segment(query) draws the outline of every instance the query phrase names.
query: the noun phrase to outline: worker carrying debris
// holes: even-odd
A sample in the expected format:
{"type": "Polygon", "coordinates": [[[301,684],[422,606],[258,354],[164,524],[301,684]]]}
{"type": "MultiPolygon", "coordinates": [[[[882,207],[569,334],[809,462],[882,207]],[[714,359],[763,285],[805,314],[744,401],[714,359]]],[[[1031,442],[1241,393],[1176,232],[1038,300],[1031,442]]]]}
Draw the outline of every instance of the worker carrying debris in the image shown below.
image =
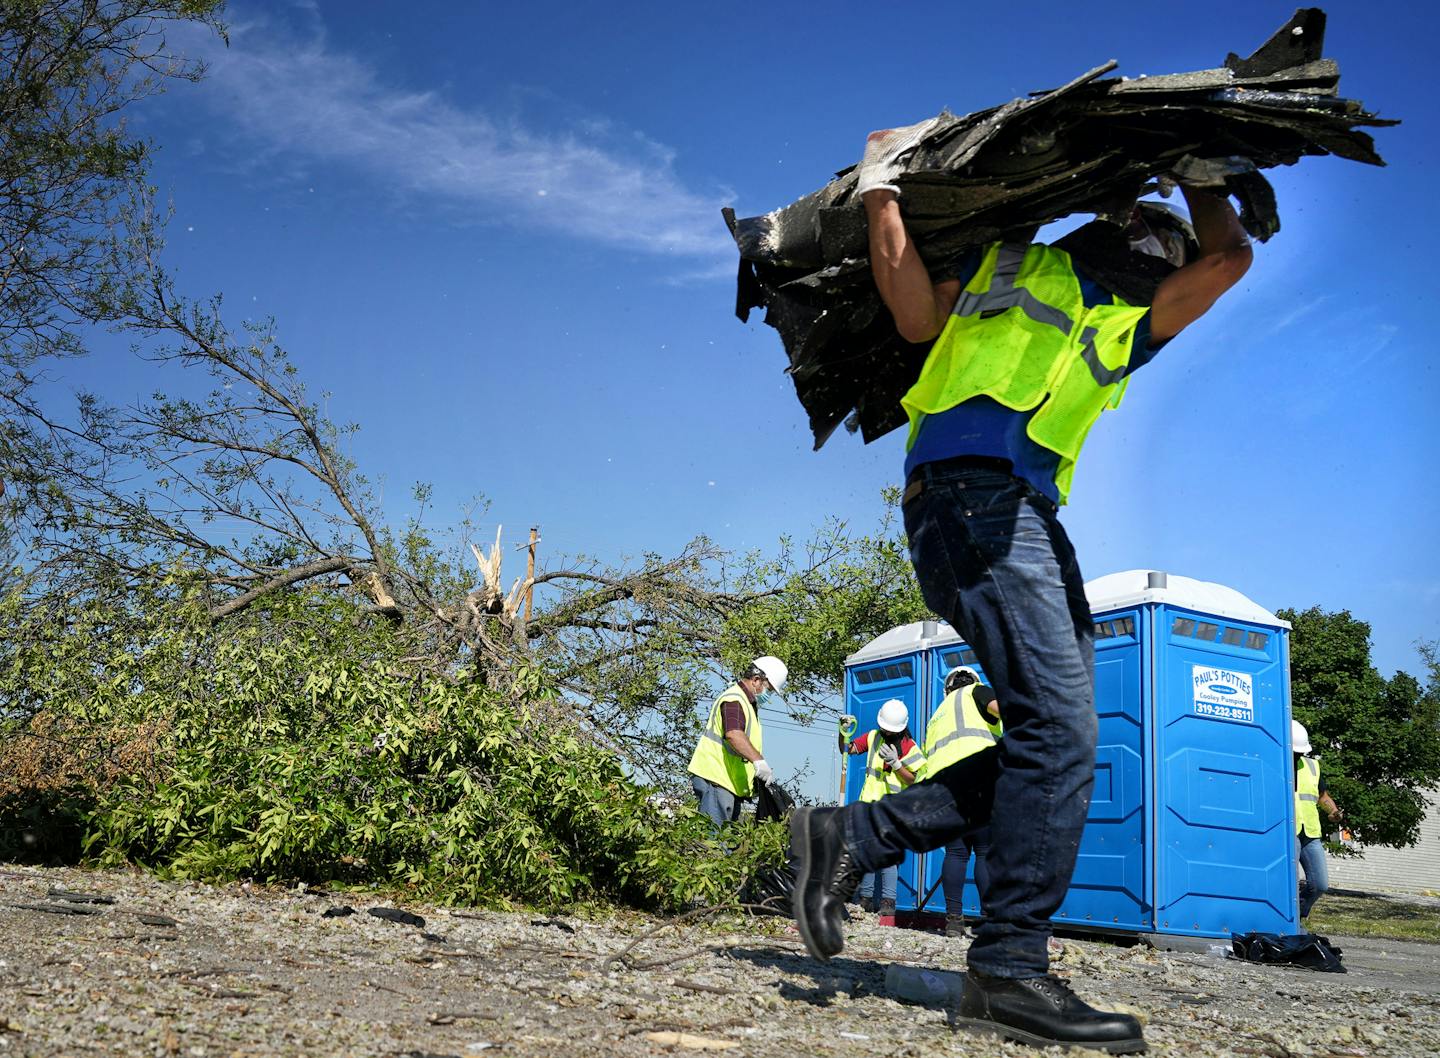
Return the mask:
{"type": "Polygon", "coordinates": [[[788,676],[788,668],[779,658],[767,655],[755,659],[742,676],[715,700],[688,767],[701,813],[709,817],[717,829],[724,823],[738,819],[743,801],[753,795],[756,782],[770,783],[775,772],[763,755],[763,727],[759,714],[761,707],[780,693],[788,676]]]}
{"type": "Polygon", "coordinates": [[[957,1024],[1037,1045],[1077,1045],[1124,1054],[1146,1049],[1136,1018],[1090,1007],[1048,970],[1050,923],[1068,888],[1093,787],[1096,737],[1093,630],[1078,561],[1056,513],[1070,491],[1082,442],[1102,411],[1117,404],[1130,377],[1239,281],[1253,261],[1246,229],[1263,241],[1279,229],[1278,213],[1259,169],[1325,153],[1381,164],[1358,124],[1385,124],[1336,94],[1338,71],[1319,56],[1325,16],[1305,9],[1248,60],[1231,56],[1222,70],[1133,81],[1096,81],[1097,71],[1061,89],[964,119],[945,114],[920,124],[870,134],[861,163],[818,193],[766,217],[730,222],[742,252],[740,310],[762,303],[785,340],[793,377],[819,443],[847,416],[870,439],[908,423],[903,514],[914,566],[926,603],[964,635],[1002,703],[1006,737],[896,794],[839,808],[801,808],[791,818],[795,919],[809,952],[827,960],[844,948],[843,906],[863,875],[947,844],[968,828],[990,821],[989,883],[981,898],[987,915],[971,948],[957,1024]],[[1056,245],[1033,244],[1034,226],[1074,212],[1094,212],[1097,220],[1056,245]],[[1179,188],[1190,215],[1135,199],[1154,180],[1179,188]]]}

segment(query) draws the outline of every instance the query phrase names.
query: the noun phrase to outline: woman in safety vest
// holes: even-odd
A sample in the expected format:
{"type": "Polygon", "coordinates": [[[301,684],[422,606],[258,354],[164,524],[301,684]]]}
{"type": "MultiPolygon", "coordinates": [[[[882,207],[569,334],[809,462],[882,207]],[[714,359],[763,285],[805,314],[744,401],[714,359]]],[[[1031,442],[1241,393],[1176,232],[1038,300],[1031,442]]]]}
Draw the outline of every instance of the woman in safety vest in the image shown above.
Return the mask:
{"type": "MultiPolygon", "coordinates": [[[[925,756],[908,729],[908,708],[899,699],[891,699],[882,705],[877,718],[877,728],[855,738],[845,748],[849,754],[867,754],[865,781],[858,799],[863,802],[873,802],[913,784],[924,766],[925,756]]],[[[894,915],[898,880],[898,864],[869,874],[860,886],[863,906],[882,915],[894,915]]]]}

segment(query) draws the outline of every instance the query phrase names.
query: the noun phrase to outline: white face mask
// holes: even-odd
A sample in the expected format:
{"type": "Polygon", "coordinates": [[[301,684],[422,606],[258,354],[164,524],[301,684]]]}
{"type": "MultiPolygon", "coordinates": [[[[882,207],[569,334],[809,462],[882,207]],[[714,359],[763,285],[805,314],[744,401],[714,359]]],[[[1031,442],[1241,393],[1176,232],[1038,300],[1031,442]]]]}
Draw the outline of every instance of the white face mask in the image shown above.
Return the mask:
{"type": "Polygon", "coordinates": [[[1148,233],[1143,238],[1130,240],[1129,244],[1132,251],[1160,257],[1166,257],[1165,250],[1158,237],[1152,233],[1148,233]]]}
{"type": "Polygon", "coordinates": [[[1143,238],[1129,240],[1129,244],[1132,251],[1159,257],[1178,268],[1185,264],[1185,247],[1182,239],[1170,237],[1163,239],[1151,230],[1143,238]]]}

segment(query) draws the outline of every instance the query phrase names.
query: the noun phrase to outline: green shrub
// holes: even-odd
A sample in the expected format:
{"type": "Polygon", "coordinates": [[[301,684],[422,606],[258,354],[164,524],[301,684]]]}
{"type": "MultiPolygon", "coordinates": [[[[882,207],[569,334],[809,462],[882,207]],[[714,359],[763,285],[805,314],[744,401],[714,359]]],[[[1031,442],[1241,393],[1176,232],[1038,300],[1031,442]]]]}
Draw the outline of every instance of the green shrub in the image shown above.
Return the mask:
{"type": "MultiPolygon", "coordinates": [[[[66,810],[48,822],[81,833],[85,851],[102,865],[132,862],[172,877],[377,885],[440,901],[554,906],[594,900],[667,907],[731,899],[752,869],[783,859],[783,828],[755,823],[727,833],[725,849],[710,838],[707,822],[686,806],[671,811],[629,780],[614,755],[529,673],[519,673],[503,688],[406,664],[403,636],[362,616],[342,601],[301,591],[212,629],[183,604],[146,600],[146,619],[75,620],[61,637],[30,636],[6,658],[10,674],[36,672],[24,651],[41,651],[51,666],[42,688],[28,687],[29,716],[11,720],[1,752],[17,755],[45,726],[67,732],[61,744],[83,747],[106,768],[56,768],[49,801],[26,796],[26,786],[0,791],[0,842],[22,849],[17,833],[52,851],[74,846],[74,838],[35,841],[38,814],[63,790],[66,810]]],[[[18,687],[0,691],[16,702],[18,687]]]]}

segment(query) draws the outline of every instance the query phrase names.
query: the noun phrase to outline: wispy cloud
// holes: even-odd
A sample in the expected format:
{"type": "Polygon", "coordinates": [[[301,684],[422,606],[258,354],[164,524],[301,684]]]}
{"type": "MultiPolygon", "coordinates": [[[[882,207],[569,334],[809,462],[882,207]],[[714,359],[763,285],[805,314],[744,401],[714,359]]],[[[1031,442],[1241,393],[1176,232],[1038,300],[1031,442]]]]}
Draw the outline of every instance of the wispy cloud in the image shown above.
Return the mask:
{"type": "Polygon", "coordinates": [[[1279,334],[1315,311],[1330,300],[1330,295],[1322,295],[1306,301],[1300,302],[1288,311],[1278,316],[1265,332],[1263,337],[1269,337],[1279,334]]]}
{"type": "Polygon", "coordinates": [[[722,262],[735,254],[718,212],[730,197],[723,190],[705,192],[686,187],[675,171],[673,152],[638,134],[623,135],[594,119],[563,129],[529,127],[520,120],[461,106],[435,92],[398,89],[363,59],[332,50],[313,11],[304,29],[268,21],[232,26],[229,48],[210,42],[199,46],[209,66],[203,97],[272,156],[290,158],[293,164],[347,166],[383,184],[468,210],[485,221],[533,226],[628,250],[685,257],[694,275],[720,274],[722,262]]]}

